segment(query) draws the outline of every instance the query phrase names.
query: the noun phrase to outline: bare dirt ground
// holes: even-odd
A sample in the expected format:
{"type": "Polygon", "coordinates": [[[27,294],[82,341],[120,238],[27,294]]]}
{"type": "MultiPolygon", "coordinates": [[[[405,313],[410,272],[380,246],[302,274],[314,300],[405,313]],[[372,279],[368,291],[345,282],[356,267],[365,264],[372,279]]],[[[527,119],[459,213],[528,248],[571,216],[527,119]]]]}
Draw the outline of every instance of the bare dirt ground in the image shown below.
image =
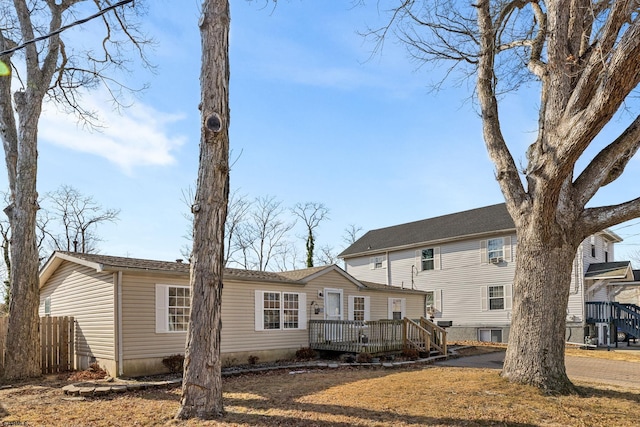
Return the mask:
{"type": "MultiPolygon", "coordinates": [[[[0,426],[14,425],[35,426],[152,426],[159,425],[182,426],[210,425],[231,426],[308,426],[332,427],[357,426],[494,425],[531,426],[636,426],[640,417],[640,390],[589,383],[577,383],[581,395],[567,396],[548,396],[531,387],[509,384],[500,377],[496,370],[463,368],[434,367],[429,365],[414,365],[403,369],[363,368],[347,368],[316,370],[282,370],[256,374],[248,374],[224,379],[225,418],[214,421],[176,421],[172,419],[179,405],[180,388],[160,389],[115,394],[100,398],[72,399],[62,393],[61,387],[71,382],[65,378],[52,376],[18,384],[0,390],[0,426]]],[[[606,352],[581,352],[582,357],[607,357],[606,352]]],[[[505,350],[503,347],[464,350],[469,353],[505,350]]],[[[640,351],[634,360],[640,363],[640,351]]]]}

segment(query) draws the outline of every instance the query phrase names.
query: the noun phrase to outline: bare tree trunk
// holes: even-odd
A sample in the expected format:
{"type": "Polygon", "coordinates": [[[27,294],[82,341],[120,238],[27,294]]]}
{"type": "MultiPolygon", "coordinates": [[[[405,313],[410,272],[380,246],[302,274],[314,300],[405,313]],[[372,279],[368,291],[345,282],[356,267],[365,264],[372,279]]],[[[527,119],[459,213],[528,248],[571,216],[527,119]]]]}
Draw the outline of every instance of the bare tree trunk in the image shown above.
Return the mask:
{"type": "MultiPolygon", "coordinates": [[[[12,261],[10,269],[11,287],[10,313],[6,345],[4,378],[8,380],[37,376],[41,375],[39,344],[39,281],[38,272],[39,260],[36,242],[36,216],[38,208],[36,185],[37,166],[35,160],[37,156],[37,118],[39,117],[40,103],[27,105],[24,99],[17,103],[19,116],[21,120],[19,125],[21,137],[14,186],[11,190],[12,202],[5,210],[10,222],[12,232],[10,252],[12,261]]],[[[18,98],[27,98],[24,94],[18,98]]]]}
{"type": "Polygon", "coordinates": [[[543,242],[540,238],[540,232],[533,228],[523,229],[519,227],[517,232],[518,236],[518,257],[513,289],[513,313],[508,346],[502,375],[511,381],[533,385],[542,389],[562,393],[568,393],[576,391],[566,375],[564,361],[566,314],[569,295],[573,262],[577,247],[564,243],[543,242]]]}
{"type": "Polygon", "coordinates": [[[224,262],[224,231],[229,191],[229,169],[228,164],[229,142],[228,136],[229,116],[228,96],[229,84],[228,36],[230,23],[229,5],[227,0],[204,0],[200,23],[202,46],[201,86],[202,96],[201,102],[202,124],[199,171],[195,202],[192,208],[194,215],[194,240],[190,283],[192,292],[191,312],[186,345],[182,397],[176,417],[182,419],[191,418],[210,419],[223,415],[220,348],[222,279],[224,262]]]}

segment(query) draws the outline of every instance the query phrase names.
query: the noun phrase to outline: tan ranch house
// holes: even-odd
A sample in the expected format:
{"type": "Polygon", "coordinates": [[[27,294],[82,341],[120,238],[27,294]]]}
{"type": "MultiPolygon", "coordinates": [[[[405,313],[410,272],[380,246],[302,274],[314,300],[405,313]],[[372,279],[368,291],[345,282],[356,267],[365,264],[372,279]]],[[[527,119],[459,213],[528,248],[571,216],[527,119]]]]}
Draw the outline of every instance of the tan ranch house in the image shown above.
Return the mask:
{"type": "MultiPolygon", "coordinates": [[[[75,368],[84,369],[96,361],[112,375],[135,376],[165,372],[162,360],[168,356],[184,353],[190,303],[189,264],[69,252],[54,252],[40,271],[40,316],[75,316],[75,368]]],[[[225,269],[222,297],[222,314],[221,351],[224,365],[245,364],[250,356],[257,356],[261,362],[293,357],[298,349],[309,346],[309,320],[375,320],[425,316],[425,292],[358,281],[336,265],[280,273],[225,269]]]]}

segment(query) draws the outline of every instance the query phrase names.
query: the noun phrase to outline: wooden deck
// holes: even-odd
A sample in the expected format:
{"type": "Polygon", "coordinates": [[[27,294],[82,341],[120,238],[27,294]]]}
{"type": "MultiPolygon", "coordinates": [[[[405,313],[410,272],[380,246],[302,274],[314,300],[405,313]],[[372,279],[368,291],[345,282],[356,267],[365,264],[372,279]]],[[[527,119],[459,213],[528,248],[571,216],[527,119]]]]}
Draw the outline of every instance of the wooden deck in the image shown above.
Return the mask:
{"type": "Polygon", "coordinates": [[[446,337],[446,331],[425,318],[414,320],[405,318],[401,320],[355,321],[316,320],[309,320],[309,344],[312,349],[354,353],[369,353],[373,355],[401,351],[406,348],[413,348],[419,352],[430,354],[432,350],[445,355],[447,350],[446,337]]]}

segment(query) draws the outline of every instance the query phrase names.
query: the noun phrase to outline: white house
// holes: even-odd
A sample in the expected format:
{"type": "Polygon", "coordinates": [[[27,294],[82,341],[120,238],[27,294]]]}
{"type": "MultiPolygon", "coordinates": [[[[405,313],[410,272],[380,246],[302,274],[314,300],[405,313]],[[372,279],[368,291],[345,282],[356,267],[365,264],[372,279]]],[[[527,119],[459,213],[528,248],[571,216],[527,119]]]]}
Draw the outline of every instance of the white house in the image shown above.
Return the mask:
{"type": "MultiPolygon", "coordinates": [[[[512,286],[517,258],[517,238],[514,224],[504,203],[481,208],[369,231],[339,255],[345,261],[345,270],[358,280],[378,282],[397,287],[427,291],[427,309],[438,321],[450,321],[452,325],[448,330],[450,340],[473,340],[507,342],[512,312],[512,286]]],[[[615,301],[620,280],[626,282],[625,290],[633,286],[633,272],[629,261],[614,263],[614,244],[623,240],[608,229],[586,239],[579,248],[574,262],[567,316],[567,340],[583,342],[586,333],[592,335],[594,330],[585,329],[592,320],[587,318],[586,303],[592,301],[615,301]],[[612,267],[615,274],[608,272],[612,267]]],[[[601,343],[606,343],[606,337],[601,335],[601,343]]]]}

